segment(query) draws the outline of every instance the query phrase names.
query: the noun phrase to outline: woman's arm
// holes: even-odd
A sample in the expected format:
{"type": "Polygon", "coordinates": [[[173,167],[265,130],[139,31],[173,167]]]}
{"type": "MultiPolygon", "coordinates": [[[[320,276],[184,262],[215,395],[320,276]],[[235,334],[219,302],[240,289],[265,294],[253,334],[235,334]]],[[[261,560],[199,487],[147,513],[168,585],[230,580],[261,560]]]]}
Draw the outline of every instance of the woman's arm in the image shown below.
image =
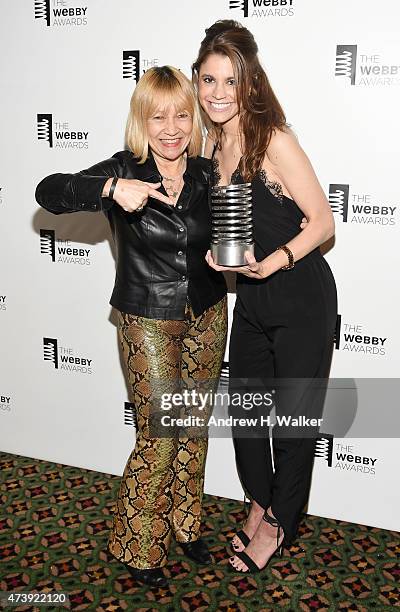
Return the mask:
{"type": "Polygon", "coordinates": [[[106,198],[105,189],[105,184],[109,181],[109,177],[119,176],[122,172],[122,162],[115,156],[86,169],[74,174],[65,174],[57,173],[46,177],[38,184],[35,194],[36,201],[45,209],[55,214],[67,213],[81,211],[95,211],[108,210],[113,205],[113,201],[106,198]]]}
{"type": "Polygon", "coordinates": [[[279,131],[274,134],[268,149],[268,159],[273,166],[276,173],[292,198],[303,212],[308,221],[307,228],[288,243],[297,261],[326,241],[334,235],[335,228],[333,215],[327,199],[317,178],[309,159],[301,147],[295,135],[290,131],[279,131]]]}
{"type": "Polygon", "coordinates": [[[161,183],[149,183],[133,179],[118,178],[112,201],[108,196],[113,177],[121,177],[124,173],[124,163],[119,154],[116,155],[87,169],[74,174],[53,174],[43,179],[36,188],[35,196],[38,203],[47,210],[55,214],[68,213],[80,211],[88,211],[92,212],[109,210],[115,203],[128,212],[132,212],[146,204],[149,196],[171,205],[169,198],[156,190],[161,183]]]}

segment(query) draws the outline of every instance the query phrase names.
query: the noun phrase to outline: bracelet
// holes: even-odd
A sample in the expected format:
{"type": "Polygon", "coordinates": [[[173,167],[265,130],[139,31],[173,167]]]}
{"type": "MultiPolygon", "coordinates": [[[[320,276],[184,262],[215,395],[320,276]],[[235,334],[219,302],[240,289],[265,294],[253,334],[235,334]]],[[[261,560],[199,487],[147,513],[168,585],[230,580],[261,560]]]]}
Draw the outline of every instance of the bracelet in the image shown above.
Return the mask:
{"type": "Polygon", "coordinates": [[[294,268],[294,257],[292,251],[285,245],[280,245],[276,250],[276,251],[280,250],[284,251],[288,258],[288,263],[287,265],[282,267],[281,269],[284,270],[289,270],[293,268],[294,268]]]}
{"type": "Polygon", "coordinates": [[[119,177],[114,177],[113,179],[109,190],[108,199],[112,199],[113,201],[113,197],[118,180],[119,177]]]}

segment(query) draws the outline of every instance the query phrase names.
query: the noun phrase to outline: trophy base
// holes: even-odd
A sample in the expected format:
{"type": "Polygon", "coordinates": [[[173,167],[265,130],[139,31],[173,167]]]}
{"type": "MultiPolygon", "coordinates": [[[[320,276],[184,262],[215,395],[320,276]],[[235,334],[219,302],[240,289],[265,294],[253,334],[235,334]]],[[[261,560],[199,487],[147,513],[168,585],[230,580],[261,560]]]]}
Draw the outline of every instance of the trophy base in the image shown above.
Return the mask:
{"type": "Polygon", "coordinates": [[[211,253],[214,260],[217,265],[229,267],[239,267],[247,264],[244,253],[247,251],[254,255],[254,244],[240,243],[219,243],[217,244],[211,244],[211,253]]]}

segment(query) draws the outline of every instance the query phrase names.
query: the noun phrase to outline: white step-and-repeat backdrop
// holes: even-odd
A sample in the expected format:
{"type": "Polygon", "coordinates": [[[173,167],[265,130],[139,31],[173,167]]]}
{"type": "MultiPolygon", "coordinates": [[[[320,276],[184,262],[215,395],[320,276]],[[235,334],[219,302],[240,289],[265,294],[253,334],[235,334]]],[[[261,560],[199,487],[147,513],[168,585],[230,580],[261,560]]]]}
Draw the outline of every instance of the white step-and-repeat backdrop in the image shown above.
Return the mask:
{"type": "MultiPolygon", "coordinates": [[[[0,29],[1,58],[0,277],[1,370],[0,375],[0,440],[1,450],[121,475],[134,441],[132,415],[118,352],[114,312],[108,304],[114,278],[113,244],[105,218],[100,214],[51,215],[35,205],[34,190],[41,177],[57,171],[76,172],[121,150],[130,96],[139,76],[149,67],[169,63],[182,69],[188,76],[205,28],[220,18],[236,18],[252,30],[259,44],[261,57],[290,122],[311,159],[329,199],[337,221],[336,245],[326,254],[336,276],[339,294],[339,314],[332,376],[354,381],[354,386],[340,406],[350,424],[363,413],[363,395],[370,397],[358,380],[395,378],[399,372],[398,291],[400,199],[398,184],[400,78],[399,7],[397,1],[317,0],[157,0],[19,0],[3,2],[0,29]]],[[[399,504],[397,430],[381,427],[387,410],[398,411],[398,399],[378,396],[369,419],[375,423],[362,437],[348,437],[331,421],[316,457],[309,508],[310,513],[398,530],[399,504]]],[[[210,443],[206,489],[210,493],[238,499],[242,494],[236,475],[231,439],[214,439],[210,443]]],[[[329,394],[331,413],[341,393],[329,394]]],[[[230,294],[230,311],[235,296],[230,294]]]]}

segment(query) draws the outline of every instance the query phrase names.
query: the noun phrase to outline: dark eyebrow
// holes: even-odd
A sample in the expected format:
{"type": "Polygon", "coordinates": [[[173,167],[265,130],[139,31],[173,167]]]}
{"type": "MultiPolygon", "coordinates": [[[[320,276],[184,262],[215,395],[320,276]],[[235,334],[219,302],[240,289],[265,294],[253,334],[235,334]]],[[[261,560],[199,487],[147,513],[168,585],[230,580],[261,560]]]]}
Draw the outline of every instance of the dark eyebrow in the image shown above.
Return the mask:
{"type": "MultiPolygon", "coordinates": [[[[202,78],[206,77],[211,78],[216,78],[212,75],[207,73],[203,73],[200,75],[201,77],[202,78]]],[[[235,77],[236,76],[231,75],[233,76],[226,77],[225,80],[232,80],[230,79],[236,80],[235,77]]]]}

